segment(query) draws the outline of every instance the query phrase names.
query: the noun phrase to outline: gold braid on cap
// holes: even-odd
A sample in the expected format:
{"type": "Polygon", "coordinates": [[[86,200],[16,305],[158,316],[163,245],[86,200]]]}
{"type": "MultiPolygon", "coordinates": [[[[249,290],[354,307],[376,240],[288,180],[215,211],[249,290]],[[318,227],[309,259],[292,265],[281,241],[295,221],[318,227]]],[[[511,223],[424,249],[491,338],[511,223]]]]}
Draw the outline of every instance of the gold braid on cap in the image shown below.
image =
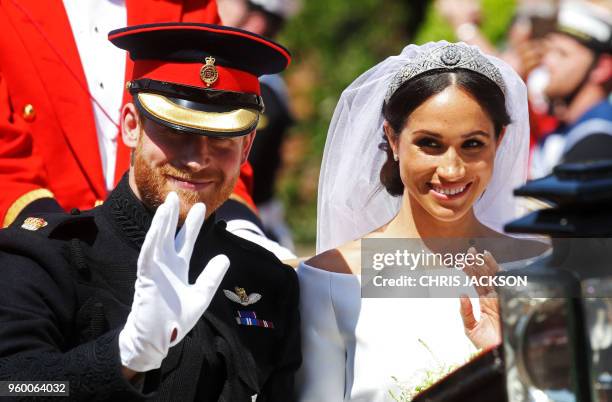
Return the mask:
{"type": "Polygon", "coordinates": [[[443,44],[419,55],[409,63],[403,66],[393,78],[385,97],[386,104],[401,85],[419,75],[432,70],[448,70],[465,69],[473,71],[482,75],[494,82],[501,90],[506,95],[506,88],[501,73],[498,68],[475,48],[462,44],[443,44]]]}

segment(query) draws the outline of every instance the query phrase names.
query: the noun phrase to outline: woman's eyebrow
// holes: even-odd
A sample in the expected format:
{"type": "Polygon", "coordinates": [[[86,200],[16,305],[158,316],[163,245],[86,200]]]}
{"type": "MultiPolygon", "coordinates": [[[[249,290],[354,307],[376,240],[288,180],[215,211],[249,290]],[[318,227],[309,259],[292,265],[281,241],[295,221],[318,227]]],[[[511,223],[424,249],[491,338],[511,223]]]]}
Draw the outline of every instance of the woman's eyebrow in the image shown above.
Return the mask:
{"type": "MultiPolygon", "coordinates": [[[[488,138],[491,136],[488,132],[481,130],[476,130],[471,132],[470,132],[461,136],[461,138],[465,138],[475,136],[483,136],[488,138]]],[[[441,134],[427,130],[423,129],[420,129],[415,131],[414,130],[413,134],[421,134],[430,136],[438,138],[442,138],[443,136],[441,134]]]]}
{"type": "Polygon", "coordinates": [[[442,138],[442,135],[438,133],[422,129],[421,129],[413,132],[413,134],[422,134],[432,136],[438,138],[442,138]]]}
{"type": "Polygon", "coordinates": [[[475,136],[483,136],[489,138],[491,135],[487,132],[481,130],[478,130],[462,135],[462,138],[465,138],[475,136]]]}

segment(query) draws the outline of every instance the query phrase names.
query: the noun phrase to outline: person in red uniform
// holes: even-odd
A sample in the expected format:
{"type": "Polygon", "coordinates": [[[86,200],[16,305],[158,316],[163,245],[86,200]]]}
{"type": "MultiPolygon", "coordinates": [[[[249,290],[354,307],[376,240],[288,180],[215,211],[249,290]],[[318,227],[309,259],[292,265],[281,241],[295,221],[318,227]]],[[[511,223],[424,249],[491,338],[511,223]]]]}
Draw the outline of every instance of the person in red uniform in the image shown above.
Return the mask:
{"type": "MultiPolygon", "coordinates": [[[[73,208],[88,209],[102,202],[129,166],[129,149],[120,141],[116,141],[116,148],[110,151],[115,161],[113,171],[104,171],[104,149],[100,149],[95,112],[92,101],[96,102],[88,85],[85,69],[75,38],[77,34],[67,11],[69,1],[8,0],[0,2],[0,137],[0,223],[5,228],[18,216],[34,212],[69,210],[73,208]]],[[[160,0],[155,2],[131,0],[112,2],[126,8],[127,25],[176,21],[220,24],[216,3],[212,0],[160,0]]],[[[255,208],[250,193],[253,169],[246,163],[241,169],[241,174],[232,198],[251,208],[255,208]]],[[[127,57],[124,74],[130,77],[134,63],[127,57]]],[[[123,99],[124,104],[128,94],[124,90],[123,99]]]]}

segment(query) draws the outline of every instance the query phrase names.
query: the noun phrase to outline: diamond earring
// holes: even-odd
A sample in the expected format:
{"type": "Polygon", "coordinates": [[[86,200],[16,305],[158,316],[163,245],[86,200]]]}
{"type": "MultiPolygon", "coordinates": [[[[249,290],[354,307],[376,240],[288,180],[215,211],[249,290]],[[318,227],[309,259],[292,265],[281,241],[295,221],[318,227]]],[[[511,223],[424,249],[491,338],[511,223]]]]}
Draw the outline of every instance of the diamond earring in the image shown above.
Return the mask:
{"type": "Polygon", "coordinates": [[[397,161],[395,162],[399,161],[399,158],[397,154],[395,154],[393,155],[394,161],[397,161]]]}

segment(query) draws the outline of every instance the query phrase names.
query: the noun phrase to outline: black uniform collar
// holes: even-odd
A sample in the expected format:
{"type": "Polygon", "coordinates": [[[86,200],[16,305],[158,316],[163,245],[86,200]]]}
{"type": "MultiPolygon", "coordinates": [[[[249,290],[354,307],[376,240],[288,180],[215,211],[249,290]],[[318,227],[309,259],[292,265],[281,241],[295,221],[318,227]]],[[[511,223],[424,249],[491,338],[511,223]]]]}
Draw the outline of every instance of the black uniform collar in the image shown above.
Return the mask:
{"type": "MultiPolygon", "coordinates": [[[[142,246],[147,232],[150,227],[154,212],[147,208],[136,196],[129,185],[128,177],[128,173],[126,173],[104,203],[102,207],[106,215],[117,229],[119,233],[129,244],[138,249],[142,246]]],[[[215,218],[214,212],[204,223],[201,232],[207,232],[214,226],[215,218]]]]}

